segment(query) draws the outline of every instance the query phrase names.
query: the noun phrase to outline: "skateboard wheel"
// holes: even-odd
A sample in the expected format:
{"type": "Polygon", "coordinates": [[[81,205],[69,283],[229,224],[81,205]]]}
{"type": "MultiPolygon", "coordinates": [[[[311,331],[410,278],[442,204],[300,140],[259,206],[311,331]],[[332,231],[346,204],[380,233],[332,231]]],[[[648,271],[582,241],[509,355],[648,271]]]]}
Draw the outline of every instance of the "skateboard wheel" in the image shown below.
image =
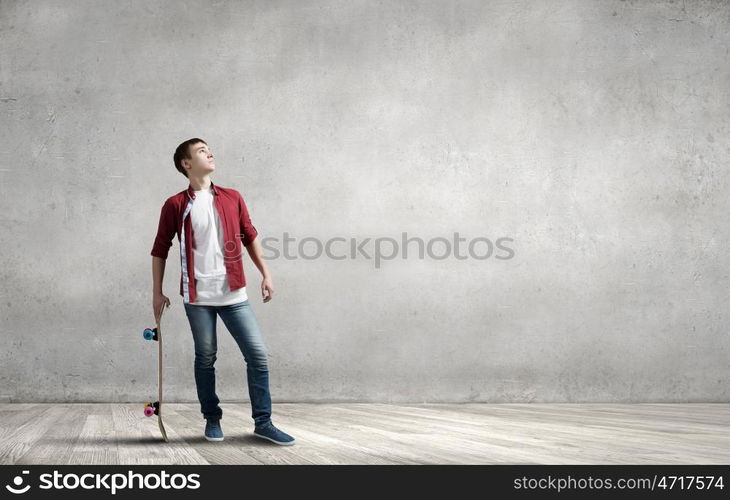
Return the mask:
{"type": "Polygon", "coordinates": [[[146,328],[143,333],[143,337],[147,340],[151,340],[155,338],[155,333],[153,329],[147,328],[146,328]]]}
{"type": "Polygon", "coordinates": [[[159,402],[155,402],[153,403],[148,401],[145,406],[144,411],[145,416],[149,417],[156,414],[159,414],[159,402]]]}

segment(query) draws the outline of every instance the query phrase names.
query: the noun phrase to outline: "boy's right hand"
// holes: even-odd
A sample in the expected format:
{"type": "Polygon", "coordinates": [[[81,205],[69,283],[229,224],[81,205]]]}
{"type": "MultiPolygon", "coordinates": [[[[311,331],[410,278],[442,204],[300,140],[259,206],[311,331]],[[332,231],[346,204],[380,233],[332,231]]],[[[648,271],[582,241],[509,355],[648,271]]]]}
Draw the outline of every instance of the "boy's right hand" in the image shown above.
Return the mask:
{"type": "Polygon", "coordinates": [[[153,313],[156,321],[158,321],[163,307],[165,306],[170,307],[170,301],[168,297],[161,293],[153,294],[153,313]]]}

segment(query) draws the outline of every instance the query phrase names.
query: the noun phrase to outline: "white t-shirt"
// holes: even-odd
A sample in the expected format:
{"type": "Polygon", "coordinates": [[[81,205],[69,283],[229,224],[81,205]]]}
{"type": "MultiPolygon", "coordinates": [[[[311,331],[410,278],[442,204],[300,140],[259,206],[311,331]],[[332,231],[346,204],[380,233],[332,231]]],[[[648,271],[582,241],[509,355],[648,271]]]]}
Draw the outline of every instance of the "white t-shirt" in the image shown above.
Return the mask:
{"type": "Polygon", "coordinates": [[[226,272],[223,253],[224,234],[219,214],[214,205],[212,189],[208,189],[196,191],[190,214],[193,232],[196,246],[193,250],[194,270],[195,274],[197,298],[191,305],[229,305],[247,300],[247,293],[245,287],[231,292],[226,272]]]}

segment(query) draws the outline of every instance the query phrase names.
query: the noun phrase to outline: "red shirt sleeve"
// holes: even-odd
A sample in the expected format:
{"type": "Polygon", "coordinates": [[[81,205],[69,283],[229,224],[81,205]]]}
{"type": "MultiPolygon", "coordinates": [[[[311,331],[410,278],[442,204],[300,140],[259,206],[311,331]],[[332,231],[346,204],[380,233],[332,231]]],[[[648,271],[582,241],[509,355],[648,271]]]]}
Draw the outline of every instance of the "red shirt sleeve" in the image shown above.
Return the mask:
{"type": "Polygon", "coordinates": [[[177,229],[175,218],[175,210],[172,202],[168,199],[163,205],[161,210],[157,232],[151,252],[152,256],[158,257],[163,259],[167,259],[169,250],[172,245],[172,240],[176,233],[177,229]]]}
{"type": "Polygon", "coordinates": [[[251,222],[250,216],[245,202],[240,192],[239,193],[239,229],[241,238],[244,246],[248,246],[254,241],[258,234],[258,232],[251,222]]]}

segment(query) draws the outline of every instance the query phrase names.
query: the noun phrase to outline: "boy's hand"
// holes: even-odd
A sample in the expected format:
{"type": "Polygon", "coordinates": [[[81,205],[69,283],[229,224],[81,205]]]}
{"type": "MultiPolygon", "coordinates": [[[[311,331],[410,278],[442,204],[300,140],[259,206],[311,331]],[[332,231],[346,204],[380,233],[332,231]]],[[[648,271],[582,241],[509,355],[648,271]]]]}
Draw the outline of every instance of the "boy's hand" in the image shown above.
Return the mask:
{"type": "Polygon", "coordinates": [[[168,297],[161,293],[156,293],[158,294],[153,294],[153,312],[156,322],[158,320],[162,311],[162,307],[166,306],[169,307],[170,305],[170,301],[168,297]]]}
{"type": "Polygon", "coordinates": [[[268,278],[264,278],[261,284],[261,290],[264,303],[269,302],[272,298],[274,290],[272,281],[270,277],[266,277],[268,278]]]}

